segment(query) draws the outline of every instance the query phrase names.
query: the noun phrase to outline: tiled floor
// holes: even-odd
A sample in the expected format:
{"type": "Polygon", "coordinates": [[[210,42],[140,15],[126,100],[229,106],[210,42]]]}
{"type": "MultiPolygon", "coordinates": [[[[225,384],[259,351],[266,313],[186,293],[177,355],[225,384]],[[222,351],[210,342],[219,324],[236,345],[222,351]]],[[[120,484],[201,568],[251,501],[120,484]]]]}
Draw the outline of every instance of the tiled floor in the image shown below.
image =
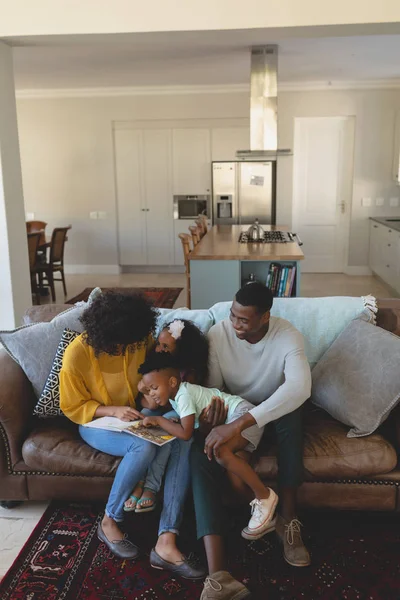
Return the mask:
{"type": "MultiPolygon", "coordinates": [[[[29,502],[10,510],[0,508],[0,539],[2,543],[0,551],[0,579],[3,577],[32,531],[46,507],[46,503],[29,502]]],[[[382,282],[373,277],[363,276],[358,277],[339,274],[303,274],[302,279],[301,295],[306,297],[339,295],[358,296],[370,294],[381,298],[394,296],[382,282]]],[[[72,297],[80,293],[86,287],[95,286],[114,287],[185,287],[185,276],[181,274],[125,274],[123,275],[67,275],[68,297],[72,297]]],[[[57,296],[56,301],[61,304],[64,300],[61,285],[56,283],[57,296]]],[[[184,289],[178,299],[175,306],[184,306],[186,297],[184,289]]],[[[42,300],[49,302],[48,298],[42,300]]]]}

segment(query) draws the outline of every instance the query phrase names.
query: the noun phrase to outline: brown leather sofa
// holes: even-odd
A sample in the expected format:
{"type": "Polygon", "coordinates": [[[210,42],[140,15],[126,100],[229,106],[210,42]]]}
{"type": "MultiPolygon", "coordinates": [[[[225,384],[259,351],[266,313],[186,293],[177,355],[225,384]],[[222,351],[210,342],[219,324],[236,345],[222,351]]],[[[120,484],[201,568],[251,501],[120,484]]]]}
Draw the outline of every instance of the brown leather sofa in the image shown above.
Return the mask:
{"type": "MultiPolygon", "coordinates": [[[[80,439],[76,426],[64,418],[41,421],[32,416],[35,399],[30,383],[21,369],[2,349],[0,355],[0,501],[9,501],[64,499],[77,500],[106,500],[118,463],[119,459],[92,449],[80,439]]],[[[305,483],[300,487],[299,499],[302,506],[340,509],[400,511],[400,467],[398,460],[400,449],[400,408],[395,409],[379,431],[367,437],[359,438],[346,438],[347,428],[310,404],[305,406],[305,436],[304,453],[305,483]]],[[[400,336],[400,299],[378,300],[378,325],[400,336]]],[[[270,485],[274,486],[277,473],[277,464],[273,441],[267,440],[261,447],[256,460],[256,469],[270,485]]],[[[62,306],[44,306],[30,308],[25,317],[25,322],[49,320],[66,307],[62,306]]]]}

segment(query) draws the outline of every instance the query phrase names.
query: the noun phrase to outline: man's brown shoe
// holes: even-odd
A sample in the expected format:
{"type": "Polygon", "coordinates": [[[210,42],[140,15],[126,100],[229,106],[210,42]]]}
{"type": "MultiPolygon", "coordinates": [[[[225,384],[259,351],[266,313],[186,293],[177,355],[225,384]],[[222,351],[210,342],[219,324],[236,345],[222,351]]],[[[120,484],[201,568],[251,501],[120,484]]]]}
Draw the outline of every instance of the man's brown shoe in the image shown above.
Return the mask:
{"type": "Polygon", "coordinates": [[[278,515],[276,520],[275,529],[279,539],[283,544],[285,561],[294,567],[305,567],[310,565],[311,563],[310,555],[303,542],[301,534],[301,523],[297,518],[287,522],[281,515],[278,515]]]}
{"type": "Polygon", "coordinates": [[[236,580],[226,571],[218,571],[206,578],[200,600],[242,600],[250,597],[250,592],[243,584],[236,580]]]}

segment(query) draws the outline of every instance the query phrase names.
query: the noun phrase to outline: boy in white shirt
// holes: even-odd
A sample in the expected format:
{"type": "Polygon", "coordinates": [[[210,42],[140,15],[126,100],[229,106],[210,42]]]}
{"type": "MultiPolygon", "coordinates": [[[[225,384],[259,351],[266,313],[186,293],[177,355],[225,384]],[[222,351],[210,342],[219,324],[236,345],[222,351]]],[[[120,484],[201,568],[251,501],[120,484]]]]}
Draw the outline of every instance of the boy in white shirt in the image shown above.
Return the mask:
{"type": "MultiPolygon", "coordinates": [[[[228,410],[226,423],[232,423],[253,408],[251,404],[239,396],[230,395],[213,388],[208,388],[188,383],[181,383],[179,368],[169,354],[152,354],[139,369],[143,377],[143,383],[148,390],[148,394],[157,405],[165,407],[169,402],[180,418],[180,423],[175,423],[161,416],[144,417],[143,424],[147,426],[159,426],[179,439],[190,440],[195,429],[199,427],[199,418],[203,410],[207,408],[215,396],[220,396],[228,410]]],[[[255,498],[251,503],[252,515],[246,530],[248,539],[257,539],[269,530],[269,525],[274,516],[278,498],[273,490],[265,486],[251,466],[236,453],[242,450],[253,452],[257,447],[263,434],[263,428],[255,425],[246,429],[218,448],[214,455],[215,460],[229,472],[233,473],[253,491],[255,498]]]]}

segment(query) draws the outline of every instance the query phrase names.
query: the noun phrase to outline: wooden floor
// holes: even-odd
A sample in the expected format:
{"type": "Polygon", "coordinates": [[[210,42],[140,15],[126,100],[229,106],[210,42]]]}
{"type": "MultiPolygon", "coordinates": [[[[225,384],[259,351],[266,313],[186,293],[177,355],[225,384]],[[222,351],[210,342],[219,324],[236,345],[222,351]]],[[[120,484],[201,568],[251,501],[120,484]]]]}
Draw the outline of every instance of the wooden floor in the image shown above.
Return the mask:
{"type": "MultiPolygon", "coordinates": [[[[393,293],[383,282],[372,276],[350,276],[342,274],[303,274],[301,280],[301,297],[337,296],[341,295],[350,296],[359,296],[371,294],[377,297],[393,297],[393,293]]],[[[123,274],[121,275],[66,275],[68,298],[73,297],[80,293],[84,288],[93,286],[106,287],[185,287],[185,274],[123,274]]],[[[61,284],[56,283],[56,303],[64,303],[64,297],[61,284]]],[[[186,295],[185,288],[174,305],[180,307],[185,306],[186,295]]],[[[52,302],[50,297],[41,298],[41,303],[52,302]]]]}

